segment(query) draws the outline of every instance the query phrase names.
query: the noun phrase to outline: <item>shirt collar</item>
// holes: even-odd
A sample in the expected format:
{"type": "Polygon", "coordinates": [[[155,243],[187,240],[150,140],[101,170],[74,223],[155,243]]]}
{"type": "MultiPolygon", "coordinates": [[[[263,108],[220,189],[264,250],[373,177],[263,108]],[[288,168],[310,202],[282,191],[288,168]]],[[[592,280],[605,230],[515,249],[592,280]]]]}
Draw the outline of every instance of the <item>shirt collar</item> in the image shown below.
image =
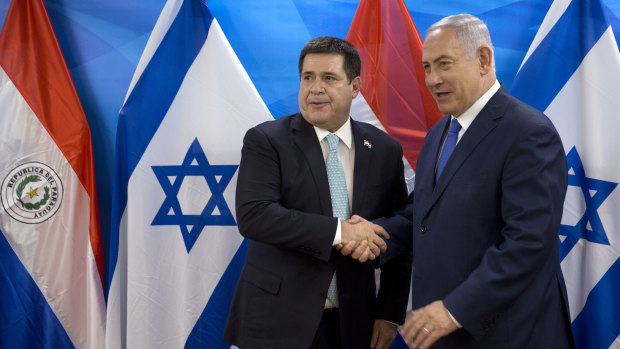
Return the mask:
{"type": "MultiPolygon", "coordinates": [[[[464,133],[476,117],[488,102],[491,98],[499,89],[500,85],[497,78],[494,83],[474,104],[463,113],[457,119],[463,130],[464,133]]],[[[455,118],[453,115],[451,119],[455,118]]]]}
{"type": "MultiPolygon", "coordinates": [[[[345,123],[335,132],[334,132],[346,146],[350,149],[352,144],[352,131],[351,127],[350,116],[345,123]]],[[[313,126],[315,130],[317,137],[320,143],[328,134],[332,133],[327,130],[320,128],[316,126],[313,126]]]]}

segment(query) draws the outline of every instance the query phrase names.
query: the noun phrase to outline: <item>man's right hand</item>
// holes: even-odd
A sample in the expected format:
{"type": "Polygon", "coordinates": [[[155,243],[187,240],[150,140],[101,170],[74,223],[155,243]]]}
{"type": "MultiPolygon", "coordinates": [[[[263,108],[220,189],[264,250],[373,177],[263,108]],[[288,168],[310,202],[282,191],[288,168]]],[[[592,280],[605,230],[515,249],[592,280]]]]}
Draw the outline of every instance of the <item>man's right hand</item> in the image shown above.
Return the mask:
{"type": "Polygon", "coordinates": [[[386,252],[387,245],[383,239],[389,239],[389,234],[382,227],[367,221],[359,216],[355,215],[348,221],[342,221],[341,225],[342,231],[341,245],[339,246],[340,252],[344,255],[350,255],[362,263],[368,259],[374,260],[380,253],[386,252]]]}

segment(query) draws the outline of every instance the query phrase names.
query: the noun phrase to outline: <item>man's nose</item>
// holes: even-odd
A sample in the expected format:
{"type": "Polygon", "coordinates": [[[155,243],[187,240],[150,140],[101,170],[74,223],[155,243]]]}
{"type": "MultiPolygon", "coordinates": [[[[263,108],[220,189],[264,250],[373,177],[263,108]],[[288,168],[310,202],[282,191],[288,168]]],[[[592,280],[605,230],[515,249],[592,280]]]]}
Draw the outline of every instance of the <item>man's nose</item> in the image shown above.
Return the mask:
{"type": "Polygon", "coordinates": [[[432,86],[440,84],[442,82],[442,78],[441,77],[435,70],[430,70],[432,71],[427,72],[425,79],[427,86],[432,86]]]}
{"type": "Polygon", "coordinates": [[[315,79],[310,87],[310,89],[311,93],[316,94],[318,94],[324,92],[325,90],[324,82],[320,79],[315,79]]]}

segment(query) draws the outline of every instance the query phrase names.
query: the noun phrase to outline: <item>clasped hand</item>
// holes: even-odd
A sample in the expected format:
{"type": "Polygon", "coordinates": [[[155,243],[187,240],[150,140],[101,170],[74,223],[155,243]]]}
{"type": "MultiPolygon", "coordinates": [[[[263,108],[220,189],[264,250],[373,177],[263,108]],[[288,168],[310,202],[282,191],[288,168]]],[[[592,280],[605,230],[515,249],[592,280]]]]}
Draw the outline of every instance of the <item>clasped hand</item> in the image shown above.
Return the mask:
{"type": "Polygon", "coordinates": [[[341,226],[342,230],[342,234],[341,243],[335,246],[340,251],[342,255],[346,256],[351,255],[351,257],[361,262],[369,260],[373,260],[387,249],[387,245],[384,239],[389,239],[389,234],[380,226],[372,223],[357,215],[353,215],[348,221],[343,221],[341,226]]]}

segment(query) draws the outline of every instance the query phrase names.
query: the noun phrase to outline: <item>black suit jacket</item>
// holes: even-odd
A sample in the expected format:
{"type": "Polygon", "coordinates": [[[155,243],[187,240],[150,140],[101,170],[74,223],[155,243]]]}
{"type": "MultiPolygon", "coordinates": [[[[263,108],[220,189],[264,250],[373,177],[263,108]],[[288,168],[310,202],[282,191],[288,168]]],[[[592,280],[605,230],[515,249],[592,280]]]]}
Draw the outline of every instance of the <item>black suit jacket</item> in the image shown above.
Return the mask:
{"type": "MultiPolygon", "coordinates": [[[[299,113],[261,124],[249,130],[245,136],[236,193],[236,211],[239,229],[242,235],[251,240],[242,272],[235,291],[223,339],[242,348],[307,348],[311,344],[323,311],[326,295],[333,273],[337,270],[342,344],[343,348],[368,348],[374,319],[380,318],[397,323],[403,322],[408,299],[411,268],[411,254],[405,254],[382,268],[380,293],[376,299],[373,264],[361,263],[339,254],[332,246],[338,220],[332,216],[332,207],[324,158],[314,129],[299,113]]],[[[370,125],[351,120],[355,150],[352,213],[370,219],[390,214],[405,202],[407,193],[403,175],[402,150],[399,144],[383,132],[370,125]]]]}
{"type": "Polygon", "coordinates": [[[432,348],[561,348],[574,347],[571,331],[566,291],[558,256],[558,235],[567,183],[567,164],[560,138],[549,119],[543,114],[512,97],[502,86],[477,116],[455,148],[438,181],[434,185],[435,167],[443,137],[450,123],[450,115],[441,119],[428,133],[417,163],[413,209],[408,211],[409,219],[413,219],[413,235],[403,219],[379,222],[387,227],[389,233],[397,236],[388,243],[414,244],[414,268],[412,286],[412,305],[415,309],[440,299],[464,328],[439,340],[432,348]]]}

